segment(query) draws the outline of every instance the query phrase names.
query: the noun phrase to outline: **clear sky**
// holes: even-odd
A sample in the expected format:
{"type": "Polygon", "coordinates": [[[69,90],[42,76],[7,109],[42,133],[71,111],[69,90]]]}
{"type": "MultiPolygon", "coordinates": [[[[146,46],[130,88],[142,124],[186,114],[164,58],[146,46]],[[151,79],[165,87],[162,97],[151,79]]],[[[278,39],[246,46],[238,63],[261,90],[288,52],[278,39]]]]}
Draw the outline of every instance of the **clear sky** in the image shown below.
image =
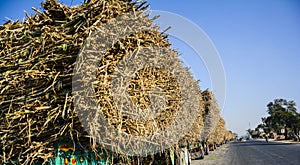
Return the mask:
{"type": "MultiPolygon", "coordinates": [[[[203,29],[213,42],[219,53],[224,66],[227,83],[226,90],[227,92],[225,105],[222,114],[226,122],[227,128],[242,135],[251,123],[251,129],[261,122],[261,117],[266,116],[266,105],[276,98],[283,98],[295,101],[300,108],[300,101],[300,1],[296,0],[253,0],[249,1],[235,0],[219,1],[221,0],[192,0],[186,1],[180,0],[149,0],[152,9],[172,12],[183,16],[190,20],[203,29]]],[[[30,8],[33,6],[40,9],[40,0],[28,0],[24,1],[16,0],[2,0],[0,3],[0,23],[2,24],[7,20],[5,16],[14,20],[18,18],[22,19],[24,16],[24,10],[33,13],[30,8]]],[[[194,59],[192,50],[174,39],[171,39],[174,43],[173,48],[177,49],[181,54],[187,65],[191,66],[197,79],[201,80],[200,85],[201,89],[211,88],[209,76],[204,64],[200,59],[194,59]]],[[[72,0],[62,0],[63,3],[70,5],[72,0]]],[[[72,5],[81,3],[83,0],[74,0],[72,5]]]]}

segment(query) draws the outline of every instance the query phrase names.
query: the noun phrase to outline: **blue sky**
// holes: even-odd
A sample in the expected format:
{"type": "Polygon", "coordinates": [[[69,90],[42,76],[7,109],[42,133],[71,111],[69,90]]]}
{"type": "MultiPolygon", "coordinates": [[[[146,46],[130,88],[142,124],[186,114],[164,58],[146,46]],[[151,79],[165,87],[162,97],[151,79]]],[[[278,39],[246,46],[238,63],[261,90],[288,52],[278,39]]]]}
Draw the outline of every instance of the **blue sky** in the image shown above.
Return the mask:
{"type": "MultiPolygon", "coordinates": [[[[300,40],[300,1],[294,0],[253,0],[249,1],[233,0],[222,1],[216,0],[189,0],[191,1],[167,0],[162,1],[154,0],[149,0],[152,9],[172,12],[187,18],[203,29],[213,42],[219,53],[224,66],[226,77],[226,89],[227,93],[225,106],[222,115],[226,121],[227,128],[232,130],[240,134],[245,134],[245,130],[249,128],[249,122],[253,128],[261,122],[261,117],[267,115],[266,110],[267,103],[277,98],[284,98],[290,100],[294,100],[299,106],[300,102],[300,40]]],[[[211,88],[209,76],[204,64],[200,59],[194,59],[193,51],[186,45],[175,39],[171,38],[174,43],[173,48],[177,49],[185,60],[187,66],[191,66],[197,79],[201,80],[200,85],[201,89],[211,88]]],[[[40,9],[40,1],[34,0],[23,1],[15,0],[0,1],[0,24],[6,21],[5,15],[14,20],[18,18],[22,19],[24,16],[24,10],[33,13],[30,8],[33,6],[40,9]]],[[[71,5],[71,0],[61,0],[68,5],[71,5]]],[[[73,4],[79,4],[83,0],[74,0],[73,4]]]]}

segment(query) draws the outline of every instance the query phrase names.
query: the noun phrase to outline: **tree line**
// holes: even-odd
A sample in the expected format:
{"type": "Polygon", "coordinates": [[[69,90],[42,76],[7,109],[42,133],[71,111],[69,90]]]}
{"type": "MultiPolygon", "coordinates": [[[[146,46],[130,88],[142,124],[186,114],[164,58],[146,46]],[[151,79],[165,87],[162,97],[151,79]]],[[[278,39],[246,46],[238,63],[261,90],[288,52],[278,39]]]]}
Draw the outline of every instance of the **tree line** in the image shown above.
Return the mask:
{"type": "Polygon", "coordinates": [[[294,137],[291,138],[295,138],[299,141],[300,122],[300,115],[297,111],[296,103],[293,101],[288,101],[285,99],[276,99],[272,102],[267,103],[267,108],[268,116],[266,117],[262,117],[262,123],[258,125],[255,129],[256,130],[249,130],[247,131],[251,134],[256,133],[256,135],[260,133],[265,133],[266,136],[268,136],[272,133],[276,133],[278,135],[284,135],[285,139],[287,139],[289,135],[294,137]]]}

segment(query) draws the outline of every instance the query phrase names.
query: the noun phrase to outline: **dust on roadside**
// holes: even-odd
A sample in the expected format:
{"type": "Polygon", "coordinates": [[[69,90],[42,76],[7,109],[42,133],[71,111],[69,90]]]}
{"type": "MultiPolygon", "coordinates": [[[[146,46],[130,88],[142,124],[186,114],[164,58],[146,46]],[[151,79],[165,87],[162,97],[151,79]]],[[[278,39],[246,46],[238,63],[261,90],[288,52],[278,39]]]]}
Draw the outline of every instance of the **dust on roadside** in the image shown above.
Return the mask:
{"type": "Polygon", "coordinates": [[[229,143],[222,145],[223,146],[217,148],[216,150],[212,151],[209,152],[209,155],[205,155],[204,159],[198,160],[192,160],[191,165],[226,165],[227,163],[227,156],[226,156],[229,149],[230,143],[229,143]]]}

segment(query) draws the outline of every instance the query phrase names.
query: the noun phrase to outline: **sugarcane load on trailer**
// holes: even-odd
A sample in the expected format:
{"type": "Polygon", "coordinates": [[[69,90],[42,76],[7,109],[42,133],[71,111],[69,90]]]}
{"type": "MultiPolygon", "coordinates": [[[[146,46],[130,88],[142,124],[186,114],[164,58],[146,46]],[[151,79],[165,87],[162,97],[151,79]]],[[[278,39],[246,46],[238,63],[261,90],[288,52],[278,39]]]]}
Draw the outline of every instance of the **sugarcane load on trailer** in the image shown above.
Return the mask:
{"type": "MultiPolygon", "coordinates": [[[[25,21],[8,22],[0,26],[0,164],[10,165],[21,164],[81,165],[94,164],[141,164],[145,162],[156,164],[174,164],[185,161],[185,157],[192,151],[196,158],[204,148],[202,142],[207,141],[210,134],[218,126],[222,127],[225,125],[215,123],[219,118],[218,107],[205,105],[205,99],[196,80],[194,80],[190,70],[183,66],[177,51],[171,49],[167,34],[161,31],[153,22],[158,17],[150,18],[147,14],[148,6],[146,2],[126,0],[89,0],[79,6],[69,7],[54,0],[47,0],[42,3],[43,11],[33,8],[36,13],[31,16],[27,13],[25,21]],[[124,149],[116,147],[115,134],[103,131],[96,137],[106,142],[101,144],[85,128],[74,103],[79,93],[89,93],[88,89],[74,92],[74,74],[75,70],[82,72],[81,76],[90,76],[89,72],[77,66],[88,66],[80,63],[83,51],[93,47],[101,47],[104,41],[86,42],[88,38],[98,37],[92,33],[107,24],[111,21],[129,13],[133,13],[137,20],[134,26],[128,26],[123,29],[115,29],[119,31],[126,30],[135,32],[124,36],[117,42],[113,42],[103,55],[96,67],[92,68],[96,73],[92,83],[95,96],[95,101],[100,108],[96,111],[102,114],[109,125],[119,132],[132,137],[147,137],[163,132],[169,136],[178,134],[177,130],[167,129],[174,123],[182,123],[182,130],[187,129],[186,133],[174,137],[182,139],[176,143],[165,147],[169,139],[156,135],[156,142],[153,148],[142,147],[126,138],[119,138],[117,142],[129,142],[122,145],[135,148],[138,153],[148,149],[155,152],[143,156],[126,153],[124,149]],[[142,111],[132,112],[131,116],[137,116],[143,113],[155,116],[147,120],[134,119],[124,115],[114,101],[113,91],[118,88],[122,89],[122,83],[118,86],[113,86],[114,73],[126,59],[138,61],[141,55],[137,55],[141,49],[152,53],[148,59],[158,63],[163,62],[170,65],[180,76],[180,80],[163,67],[156,67],[150,66],[139,70],[132,75],[125,90],[133,105],[137,106],[142,111]],[[162,111],[156,116],[154,111],[147,112],[151,104],[153,94],[158,98],[158,103],[162,102],[162,111]],[[187,103],[194,104],[194,114],[182,112],[181,107],[187,103]],[[158,48],[167,52],[167,58],[158,53],[156,49],[145,49],[151,47],[158,48]],[[141,31],[136,31],[137,27],[146,27],[151,30],[141,31]],[[184,128],[185,124],[190,124],[190,128],[184,128]],[[193,92],[182,93],[189,90],[193,92]],[[188,85],[181,86],[180,83],[188,85]],[[209,111],[205,112],[208,106],[209,111]]],[[[94,123],[100,131],[108,129],[87,117],[87,122],[94,123]]],[[[98,53],[90,53],[97,57],[98,53]]],[[[84,82],[77,80],[75,84],[84,82]]],[[[99,33],[104,36],[109,34],[99,33]]],[[[150,142],[149,147],[154,145],[150,142]]],[[[219,139],[213,141],[221,142],[219,139]]]]}

